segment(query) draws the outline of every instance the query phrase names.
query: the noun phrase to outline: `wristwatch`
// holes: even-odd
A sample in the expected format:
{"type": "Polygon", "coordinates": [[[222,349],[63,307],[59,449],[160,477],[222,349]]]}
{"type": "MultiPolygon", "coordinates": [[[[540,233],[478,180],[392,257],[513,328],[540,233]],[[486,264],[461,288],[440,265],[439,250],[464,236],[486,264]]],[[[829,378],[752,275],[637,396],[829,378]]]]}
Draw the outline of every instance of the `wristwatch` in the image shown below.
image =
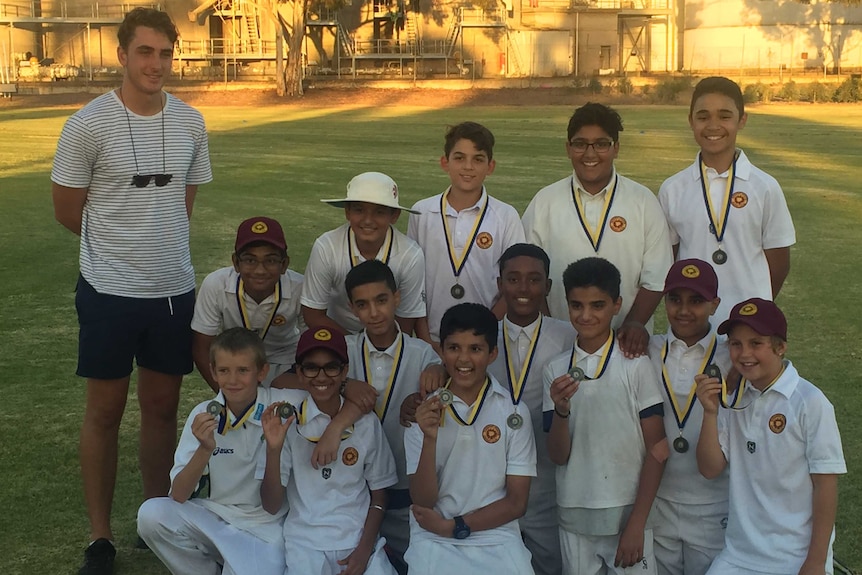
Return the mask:
{"type": "Polygon", "coordinates": [[[465,539],[471,535],[471,529],[465,522],[462,516],[454,516],[455,526],[453,532],[453,537],[456,539],[461,540],[465,539]]]}

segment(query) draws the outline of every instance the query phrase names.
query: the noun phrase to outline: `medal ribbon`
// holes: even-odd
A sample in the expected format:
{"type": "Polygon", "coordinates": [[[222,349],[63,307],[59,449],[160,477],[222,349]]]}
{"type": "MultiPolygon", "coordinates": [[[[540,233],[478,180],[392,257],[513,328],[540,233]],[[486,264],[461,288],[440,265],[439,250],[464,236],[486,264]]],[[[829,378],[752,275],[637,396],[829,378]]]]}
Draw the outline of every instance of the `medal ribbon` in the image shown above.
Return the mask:
{"type": "Polygon", "coordinates": [[[735,155],[731,166],[728,172],[727,181],[724,195],[721,206],[723,212],[720,215],[715,213],[709,192],[708,185],[707,166],[702,160],[702,155],[698,154],[698,161],[701,172],[701,186],[708,216],[712,225],[713,234],[720,245],[722,243],[725,232],[730,210],[734,187],[737,161],[738,155],[735,155]]]}
{"type": "MultiPolygon", "coordinates": [[[[444,427],[446,411],[448,410],[457,423],[462,426],[471,426],[477,418],[482,406],[486,399],[491,387],[491,383],[490,378],[486,377],[485,381],[477,399],[466,420],[461,417],[454,408],[454,402],[444,409],[442,413],[440,427],[444,427]]],[[[446,383],[443,389],[448,389],[451,378],[446,383]]]]}
{"type": "Polygon", "coordinates": [[[446,211],[446,200],[450,190],[447,190],[441,197],[441,215],[448,251],[449,258],[453,273],[457,280],[475,243],[476,237],[487,212],[489,203],[487,193],[483,205],[480,209],[480,213],[475,220],[468,240],[460,256],[456,255],[455,251],[454,242],[450,228],[446,211]]]}
{"type": "Polygon", "coordinates": [[[539,322],[535,330],[531,339],[527,354],[522,363],[520,374],[516,376],[516,372],[513,361],[513,355],[509,349],[509,342],[507,322],[503,320],[503,331],[504,353],[507,370],[509,389],[513,404],[517,406],[520,402],[531,366],[535,355],[535,351],[539,337],[542,325],[542,315],[539,315],[539,322]]]}
{"type": "MultiPolygon", "coordinates": [[[[615,344],[615,332],[612,330],[604,346],[597,371],[592,378],[584,374],[584,380],[593,380],[601,378],[608,366],[615,344]]],[[[573,346],[570,363],[570,369],[576,367],[577,359],[576,348],[573,346]]]]}
{"type": "MultiPolygon", "coordinates": [[[[748,380],[741,378],[737,391],[737,394],[733,405],[729,405],[726,400],[727,391],[725,382],[722,380],[721,398],[720,396],[721,404],[723,407],[735,410],[742,410],[748,407],[750,403],[742,407],[739,407],[743,393],[744,387],[748,380]]],[[[786,368],[786,364],[783,364],[781,371],[769,385],[767,385],[761,393],[761,396],[767,392],[782,376],[786,368]]]]}
{"type": "Polygon", "coordinates": [[[254,411],[253,409],[258,402],[255,400],[240,414],[236,416],[233,423],[229,423],[229,415],[230,413],[226,405],[219,419],[218,432],[221,435],[225,435],[230,431],[243,427],[247,420],[250,418],[254,411]]]}
{"type": "MultiPolygon", "coordinates": [[[[297,420],[297,425],[300,426],[305,425],[308,411],[307,404],[309,399],[306,398],[299,407],[297,411],[298,415],[297,420]]],[[[354,430],[354,425],[352,425],[342,433],[341,441],[343,441],[351,436],[354,430]]],[[[300,436],[313,443],[317,444],[321,437],[308,437],[302,434],[297,426],[297,431],[300,436]]]]}
{"type": "Polygon", "coordinates": [[[618,176],[615,177],[612,187],[606,193],[604,204],[600,218],[599,227],[593,231],[587,219],[583,203],[574,185],[574,175],[571,184],[573,198],[578,218],[585,233],[593,246],[595,253],[598,253],[600,246],[609,217],[618,183],[618,176]]]}
{"type": "MultiPolygon", "coordinates": [[[[383,258],[374,258],[388,265],[394,242],[394,234],[390,225],[387,231],[386,237],[380,251],[384,254],[383,258]]],[[[358,254],[355,254],[353,247],[355,244],[355,235],[352,229],[348,227],[348,251],[351,268],[358,265],[358,254]]]]}
{"type": "MultiPolygon", "coordinates": [[[[661,357],[661,364],[662,368],[661,373],[663,386],[671,403],[676,421],[679,429],[681,433],[688,419],[691,414],[696,396],[697,383],[692,383],[683,411],[680,409],[678,403],[675,393],[671,384],[671,379],[668,374],[666,368],[666,359],[669,349],[669,343],[667,340],[662,348],[661,357]]],[[[717,337],[713,334],[704,359],[698,372],[702,374],[708,364],[712,363],[717,347],[717,337]]]]}
{"type": "MultiPolygon", "coordinates": [[[[387,412],[401,365],[403,357],[404,340],[403,335],[399,332],[397,339],[397,345],[393,362],[393,367],[391,371],[384,391],[381,397],[383,402],[375,406],[375,412],[382,423],[387,412]]],[[[372,375],[370,369],[370,348],[367,336],[363,340],[362,349],[363,371],[365,375],[365,380],[370,386],[372,383],[372,375]]]]}
{"type": "MultiPolygon", "coordinates": [[[[243,281],[241,276],[237,278],[236,297],[242,323],[245,328],[254,331],[251,325],[251,323],[244,299],[245,294],[243,281]]],[[[276,285],[273,296],[274,300],[272,310],[262,332],[259,337],[263,340],[266,336],[274,320],[281,301],[281,279],[276,285]]]]}

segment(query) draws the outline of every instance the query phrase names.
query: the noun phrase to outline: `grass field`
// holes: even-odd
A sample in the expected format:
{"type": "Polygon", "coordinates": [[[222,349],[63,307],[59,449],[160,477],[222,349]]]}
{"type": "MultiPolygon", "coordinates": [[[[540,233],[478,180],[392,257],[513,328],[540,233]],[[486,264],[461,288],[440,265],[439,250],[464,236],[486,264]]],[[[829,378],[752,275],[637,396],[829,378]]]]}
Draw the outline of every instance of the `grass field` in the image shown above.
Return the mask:
{"type": "MultiPolygon", "coordinates": [[[[77,273],[78,240],[54,221],[49,191],[51,162],[60,129],[73,108],[0,109],[0,269],[3,289],[0,298],[0,397],[6,413],[0,434],[0,506],[4,516],[0,547],[6,575],[72,573],[78,567],[88,531],[81,492],[77,456],[77,436],[84,404],[84,383],[75,377],[77,327],[73,290],[77,273]]],[[[304,106],[201,108],[208,124],[215,181],[200,190],[192,224],[192,254],[199,281],[209,271],[227,264],[237,222],[258,213],[277,217],[286,227],[293,268],[302,272],[313,238],[343,221],[343,213],[318,202],[320,198],[340,197],[348,180],[360,171],[385,171],[398,182],[405,204],[440,192],[448,183],[438,164],[445,125],[468,119],[483,122],[495,132],[497,169],[487,183],[492,194],[523,211],[535,191],[570,172],[563,146],[569,107],[471,107],[453,108],[352,106],[329,109],[304,106]]],[[[856,569],[862,569],[862,480],[857,472],[862,461],[862,395],[857,387],[862,369],[862,322],[858,311],[862,288],[862,198],[859,191],[862,106],[769,106],[753,110],[739,142],[754,163],[780,179],[794,217],[799,241],[792,251],[792,271],[779,301],[789,317],[789,356],[803,374],[823,388],[835,406],[850,474],[841,479],[835,554],[856,569]]],[[[696,154],[683,107],[619,107],[625,122],[618,168],[655,191],[663,179],[689,164],[696,154]]],[[[139,412],[132,392],[122,430],[119,476],[113,518],[118,549],[117,574],[166,573],[151,553],[133,550],[135,515],[141,491],[136,449],[139,412]]],[[[205,385],[197,375],[186,378],[179,419],[208,394],[205,385]]]]}

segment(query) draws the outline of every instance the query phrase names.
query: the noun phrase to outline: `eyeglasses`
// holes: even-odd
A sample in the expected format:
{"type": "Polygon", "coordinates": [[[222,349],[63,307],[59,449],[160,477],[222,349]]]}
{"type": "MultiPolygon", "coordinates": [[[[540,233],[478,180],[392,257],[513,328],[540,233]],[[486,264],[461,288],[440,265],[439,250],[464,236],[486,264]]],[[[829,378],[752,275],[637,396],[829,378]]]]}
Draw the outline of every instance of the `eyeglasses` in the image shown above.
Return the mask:
{"type": "Polygon", "coordinates": [[[239,265],[252,271],[262,264],[266,270],[276,270],[280,268],[285,260],[284,258],[272,257],[266,257],[261,260],[254,257],[246,256],[238,258],[239,265]]]}
{"type": "Polygon", "coordinates": [[[587,142],[586,140],[576,139],[569,142],[571,149],[580,154],[585,153],[590,146],[597,153],[607,153],[614,144],[614,140],[599,140],[592,142],[587,142]]]}
{"type": "Polygon", "coordinates": [[[301,364],[299,368],[303,375],[308,378],[314,378],[318,376],[321,370],[322,370],[327,377],[335,377],[340,375],[344,367],[343,363],[337,362],[332,362],[323,366],[319,366],[314,364],[301,364]]]}
{"type": "Polygon", "coordinates": [[[149,185],[150,181],[155,180],[155,187],[165,187],[172,179],[172,174],[161,174],[143,175],[137,174],[132,177],[131,184],[138,188],[143,188],[149,185]]]}

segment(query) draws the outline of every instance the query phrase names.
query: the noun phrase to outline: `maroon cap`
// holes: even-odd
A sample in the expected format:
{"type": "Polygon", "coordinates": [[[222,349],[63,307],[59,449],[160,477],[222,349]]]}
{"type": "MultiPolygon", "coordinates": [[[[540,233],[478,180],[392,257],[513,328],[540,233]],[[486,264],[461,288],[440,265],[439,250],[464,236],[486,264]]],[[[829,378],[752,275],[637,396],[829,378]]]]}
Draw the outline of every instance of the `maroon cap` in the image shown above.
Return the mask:
{"type": "Polygon", "coordinates": [[[717,330],[719,334],[727,334],[734,323],[741,323],[747,325],[759,334],[766,336],[777,336],[786,341],[787,323],[784,315],[774,302],[758,298],[752,298],[734,305],[729,318],[720,324],[717,330]]]}
{"type": "Polygon", "coordinates": [[[296,359],[296,363],[300,363],[303,357],[312,351],[319,349],[325,349],[330,351],[340,358],[345,363],[349,362],[347,347],[344,335],[339,331],[331,329],[327,327],[317,327],[306,330],[300,337],[295,355],[296,359]]]}
{"type": "Polygon", "coordinates": [[[286,242],[283,230],[281,226],[276,220],[266,217],[254,217],[243,221],[238,227],[235,245],[235,252],[238,253],[248,245],[254,242],[266,242],[282,250],[287,250],[286,242]]]}
{"type": "Polygon", "coordinates": [[[665,294],[674,289],[689,288],[708,300],[712,300],[718,297],[718,278],[712,266],[703,260],[695,259],[686,259],[675,262],[670,269],[667,275],[664,290],[665,294]]]}

